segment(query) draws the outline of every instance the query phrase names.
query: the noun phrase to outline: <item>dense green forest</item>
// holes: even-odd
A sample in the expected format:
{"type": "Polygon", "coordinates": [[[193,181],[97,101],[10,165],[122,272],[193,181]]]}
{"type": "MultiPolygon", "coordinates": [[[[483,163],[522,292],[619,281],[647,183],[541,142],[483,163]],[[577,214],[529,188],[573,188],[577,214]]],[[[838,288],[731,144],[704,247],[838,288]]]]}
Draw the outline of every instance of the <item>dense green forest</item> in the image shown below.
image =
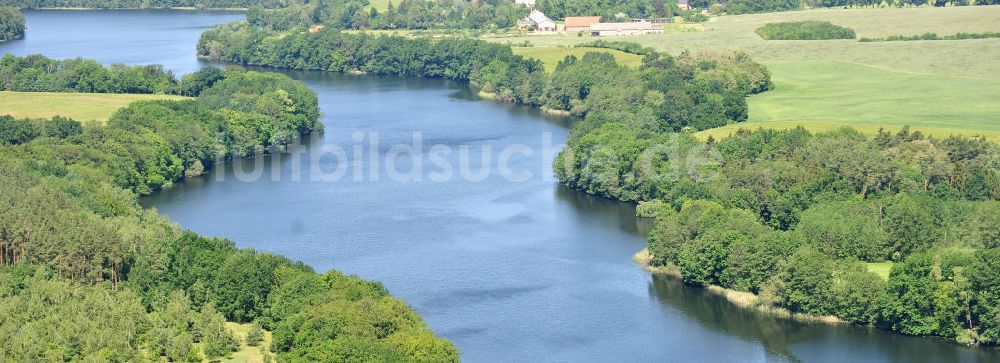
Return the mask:
{"type": "Polygon", "coordinates": [[[225,321],[254,322],[273,332],[272,349],[281,361],[458,361],[458,352],[448,341],[436,338],[417,314],[377,284],[333,271],[320,275],[307,266],[274,255],[236,247],[228,240],[199,237],[140,207],[137,198],[189,176],[198,175],[218,160],[261,152],[321,127],[316,94],[284,75],[209,68],[176,81],[193,100],[136,102],[119,111],[103,126],[84,126],[70,119],[24,120],[0,115],[0,237],[0,345],[0,360],[119,361],[169,360],[188,361],[212,360],[231,354],[239,342],[223,325],[225,321]]]}
{"type": "Polygon", "coordinates": [[[696,285],[715,285],[760,294],[763,304],[814,315],[834,315],[857,324],[873,325],[907,334],[944,336],[969,344],[997,344],[1000,337],[1000,276],[997,269],[1000,229],[1000,148],[986,140],[957,137],[934,139],[904,130],[894,135],[885,131],[872,139],[850,129],[814,135],[803,130],[740,132],[726,139],[701,142],[689,134],[652,133],[627,121],[608,123],[571,141],[555,163],[559,179],[568,185],[590,193],[626,201],[651,201],[660,206],[648,246],[655,266],[676,266],[685,282],[696,285]],[[864,263],[895,262],[887,281],[869,271],[864,263]]]}
{"type": "Polygon", "coordinates": [[[539,61],[514,55],[510,46],[469,39],[433,39],[346,33],[333,29],[324,29],[314,33],[296,31],[281,34],[255,27],[245,22],[235,22],[205,31],[199,42],[198,54],[211,60],[285,68],[406,76],[447,78],[469,82],[502,101],[545,107],[587,117],[585,124],[590,128],[625,116],[646,124],[653,130],[676,131],[689,127],[700,130],[745,120],[747,116],[746,96],[770,88],[770,78],[766,69],[741,53],[718,55],[711,54],[670,56],[653,53],[648,55],[641,70],[620,66],[608,53],[596,52],[580,58],[569,57],[548,75],[539,61]],[[623,114],[620,109],[626,105],[639,105],[641,112],[623,114]]]}
{"type": "Polygon", "coordinates": [[[260,6],[270,8],[282,7],[287,6],[287,0],[0,0],[0,5],[21,8],[76,8],[99,9],[146,9],[169,8],[196,8],[209,9],[248,8],[254,6],[260,6]]]}
{"type": "Polygon", "coordinates": [[[16,39],[20,39],[24,36],[25,28],[25,19],[18,9],[9,7],[0,6],[0,42],[16,39]]]}
{"type": "Polygon", "coordinates": [[[22,57],[6,54],[0,61],[0,91],[52,92],[126,93],[141,94],[163,94],[176,93],[181,94],[178,83],[173,74],[159,65],[131,66],[116,64],[106,67],[93,60],[80,59],[58,60],[50,59],[41,55],[31,55],[22,57]]]}
{"type": "Polygon", "coordinates": [[[510,0],[485,0],[476,2],[460,1],[408,0],[389,2],[386,9],[378,9],[369,6],[369,0],[315,0],[299,3],[294,3],[280,9],[267,9],[260,7],[252,7],[247,14],[247,19],[256,26],[276,30],[287,30],[298,26],[307,27],[314,24],[322,24],[326,26],[347,29],[489,29],[514,27],[519,19],[526,17],[530,10],[523,6],[519,6],[510,0]]]}

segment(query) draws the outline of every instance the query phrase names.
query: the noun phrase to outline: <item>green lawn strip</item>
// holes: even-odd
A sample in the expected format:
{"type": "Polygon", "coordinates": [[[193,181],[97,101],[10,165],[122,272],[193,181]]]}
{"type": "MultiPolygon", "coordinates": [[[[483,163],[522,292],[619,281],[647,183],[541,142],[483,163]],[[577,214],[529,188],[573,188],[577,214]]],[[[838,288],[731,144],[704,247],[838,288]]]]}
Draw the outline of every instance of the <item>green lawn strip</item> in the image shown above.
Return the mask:
{"type": "Polygon", "coordinates": [[[132,102],[142,100],[167,99],[183,99],[185,97],[168,95],[129,94],[60,93],[56,92],[20,92],[0,91],[0,115],[11,115],[18,118],[50,118],[57,115],[74,119],[80,121],[106,121],[116,111],[132,102]]]}

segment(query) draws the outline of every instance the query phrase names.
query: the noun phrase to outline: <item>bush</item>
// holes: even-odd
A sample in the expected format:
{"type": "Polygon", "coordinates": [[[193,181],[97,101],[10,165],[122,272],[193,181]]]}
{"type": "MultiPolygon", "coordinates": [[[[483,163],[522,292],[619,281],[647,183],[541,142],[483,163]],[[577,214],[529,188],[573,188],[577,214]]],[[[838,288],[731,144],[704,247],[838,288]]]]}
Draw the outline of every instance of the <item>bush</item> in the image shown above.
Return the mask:
{"type": "Polygon", "coordinates": [[[254,323],[251,328],[248,332],[245,338],[245,341],[248,346],[258,346],[262,342],[264,338],[264,334],[263,330],[259,324],[254,323]]]}
{"type": "Polygon", "coordinates": [[[640,201],[636,208],[636,216],[643,218],[655,218],[663,209],[668,208],[667,204],[660,200],[653,200],[649,201],[640,201]]]}
{"type": "Polygon", "coordinates": [[[765,40],[819,40],[842,39],[853,39],[856,37],[854,30],[823,21],[806,21],[800,22],[769,23],[759,28],[754,31],[765,40]]]}

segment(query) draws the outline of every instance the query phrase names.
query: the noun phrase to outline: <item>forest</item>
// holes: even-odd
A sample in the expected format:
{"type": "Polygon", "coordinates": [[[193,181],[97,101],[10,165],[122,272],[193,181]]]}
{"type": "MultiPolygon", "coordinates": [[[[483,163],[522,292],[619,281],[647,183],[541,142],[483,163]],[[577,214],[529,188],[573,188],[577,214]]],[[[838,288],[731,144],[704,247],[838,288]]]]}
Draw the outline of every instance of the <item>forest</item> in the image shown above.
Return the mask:
{"type": "Polygon", "coordinates": [[[369,6],[369,0],[316,0],[308,2],[297,3],[278,9],[266,9],[262,7],[253,7],[248,10],[247,19],[252,25],[273,30],[286,30],[296,27],[308,27],[314,24],[322,24],[326,26],[347,29],[502,29],[515,27],[518,21],[528,15],[529,9],[507,0],[485,0],[472,3],[464,1],[413,0],[390,1],[385,9],[379,9],[369,6]]]}
{"type": "Polygon", "coordinates": [[[175,81],[192,100],[135,102],[114,115],[105,125],[83,125],[71,119],[29,120],[0,116],[0,233],[0,326],[0,360],[121,361],[167,360],[191,362],[230,356],[240,342],[223,324],[227,321],[255,324],[274,333],[271,349],[281,361],[364,361],[371,360],[445,362],[458,361],[458,352],[449,341],[437,338],[410,307],[389,295],[382,285],[332,271],[320,275],[304,264],[250,249],[240,249],[228,240],[200,237],[139,206],[138,197],[205,171],[215,163],[239,155],[259,154],[321,128],[316,94],[284,75],[209,67],[175,81]]]}
{"type": "Polygon", "coordinates": [[[108,68],[93,60],[80,59],[56,60],[40,55],[30,55],[22,57],[6,54],[0,61],[0,91],[51,92],[125,93],[140,94],[181,94],[178,83],[173,74],[159,65],[129,66],[122,64],[112,64],[108,68]]]}
{"type": "Polygon", "coordinates": [[[649,133],[628,121],[608,123],[571,141],[554,165],[561,182],[586,192],[626,201],[639,201],[657,218],[648,245],[653,265],[676,269],[686,283],[701,286],[713,285],[758,294],[762,305],[810,315],[834,315],[852,323],[875,326],[911,335],[937,335],[967,344],[995,345],[1000,340],[998,253],[1000,230],[1000,148],[984,139],[953,136],[937,140],[906,130],[869,137],[848,128],[814,135],[802,129],[742,131],[722,140],[699,141],[689,133],[649,133]],[[866,268],[869,263],[893,263],[887,281],[866,268]]]}
{"type": "Polygon", "coordinates": [[[16,39],[20,39],[24,36],[25,28],[25,18],[18,9],[4,6],[0,6],[0,42],[16,39]]]}
{"type": "Polygon", "coordinates": [[[743,53],[670,56],[651,52],[645,59],[646,66],[638,70],[621,66],[607,53],[595,52],[580,58],[568,57],[549,76],[539,61],[514,55],[510,46],[471,39],[436,39],[344,33],[336,29],[323,29],[315,33],[295,32],[278,33],[255,27],[245,22],[234,22],[204,32],[198,44],[198,54],[210,60],[291,69],[301,69],[417,77],[446,78],[468,82],[500,101],[544,107],[586,117],[584,124],[591,128],[626,115],[638,124],[646,123],[650,130],[679,131],[687,127],[701,130],[747,119],[746,96],[770,89],[770,78],[766,69],[743,53]],[[632,107],[636,112],[623,113],[625,107],[632,107]]]}

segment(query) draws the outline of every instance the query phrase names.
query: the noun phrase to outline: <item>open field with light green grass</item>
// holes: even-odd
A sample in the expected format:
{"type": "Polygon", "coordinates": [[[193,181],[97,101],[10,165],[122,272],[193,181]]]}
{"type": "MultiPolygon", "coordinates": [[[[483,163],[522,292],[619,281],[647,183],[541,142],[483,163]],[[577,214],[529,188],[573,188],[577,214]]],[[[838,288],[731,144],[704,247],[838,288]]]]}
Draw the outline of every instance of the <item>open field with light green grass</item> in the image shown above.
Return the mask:
{"type": "Polygon", "coordinates": [[[698,133],[703,136],[711,135],[717,138],[728,135],[739,128],[793,128],[800,125],[814,131],[824,131],[848,125],[867,133],[876,133],[880,127],[895,131],[906,125],[925,133],[941,137],[953,134],[968,136],[985,136],[1000,142],[1000,81],[985,79],[969,79],[934,75],[893,72],[862,65],[834,62],[811,61],[807,62],[775,62],[769,64],[769,69],[783,77],[775,77],[775,90],[750,97],[750,121],[698,133]]]}
{"type": "Polygon", "coordinates": [[[588,52],[604,52],[609,53],[614,56],[618,63],[630,67],[639,67],[642,63],[642,56],[611,49],[580,47],[513,47],[514,53],[525,57],[539,59],[545,64],[546,71],[550,72],[554,71],[559,62],[571,55],[581,58],[588,52]]]}
{"type": "MultiPolygon", "coordinates": [[[[785,41],[765,41],[753,32],[756,28],[770,22],[824,20],[854,29],[859,37],[880,37],[934,32],[941,35],[969,32],[1000,31],[1000,6],[976,6],[972,7],[880,9],[817,10],[719,17],[703,24],[701,28],[670,29],[662,34],[617,37],[608,39],[634,42],[670,53],[737,50],[744,50],[769,67],[776,86],[773,91],[750,98],[750,120],[743,127],[772,127],[785,128],[801,125],[814,130],[824,130],[851,125],[866,132],[875,132],[882,126],[893,129],[906,125],[937,135],[955,134],[972,135],[982,134],[1000,141],[1000,63],[1000,39],[861,43],[855,40],[785,41]]],[[[554,35],[492,38],[488,40],[519,45],[526,41],[535,46],[570,46],[595,39],[590,36],[554,35]]],[[[703,134],[727,135],[734,127],[709,131],[703,134]]]]}
{"type": "Polygon", "coordinates": [[[74,119],[80,121],[106,121],[116,111],[134,101],[161,99],[184,99],[184,97],[169,95],[67,93],[37,92],[18,92],[0,91],[0,115],[11,115],[18,118],[49,118],[57,115],[74,119]]]}
{"type": "Polygon", "coordinates": [[[238,351],[233,353],[230,357],[221,359],[220,362],[245,363],[262,363],[265,361],[264,354],[270,355],[270,361],[274,361],[273,353],[261,351],[261,346],[266,347],[270,346],[272,338],[272,333],[264,330],[264,340],[258,346],[254,347],[248,346],[245,339],[248,333],[251,328],[252,324],[240,324],[226,321],[225,325],[240,341],[240,346],[238,351]]]}
{"type": "Polygon", "coordinates": [[[879,276],[884,280],[888,280],[889,275],[894,262],[886,262],[870,262],[865,264],[869,272],[872,272],[879,276]]]}

